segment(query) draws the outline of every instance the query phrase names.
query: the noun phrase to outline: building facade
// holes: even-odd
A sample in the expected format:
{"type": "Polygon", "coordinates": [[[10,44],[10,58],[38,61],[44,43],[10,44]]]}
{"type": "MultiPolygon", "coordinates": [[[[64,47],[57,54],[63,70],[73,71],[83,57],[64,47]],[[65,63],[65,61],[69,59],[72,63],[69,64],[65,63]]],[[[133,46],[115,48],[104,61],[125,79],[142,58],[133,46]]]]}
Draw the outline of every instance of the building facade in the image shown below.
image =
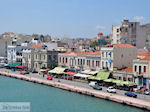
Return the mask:
{"type": "Polygon", "coordinates": [[[146,41],[148,38],[149,33],[150,35],[150,25],[148,24],[144,25],[140,25],[140,23],[138,22],[129,22],[129,20],[124,20],[123,19],[122,24],[121,26],[112,26],[112,40],[113,38],[112,44],[122,43],[126,43],[131,44],[137,47],[138,48],[144,48],[146,45],[146,41]]]}
{"type": "Polygon", "coordinates": [[[12,46],[8,45],[7,52],[7,57],[8,63],[12,63],[16,62],[16,46],[12,46]]]}
{"type": "Polygon", "coordinates": [[[121,69],[127,67],[131,67],[132,65],[133,58],[134,59],[138,58],[137,57],[137,51],[136,47],[133,46],[129,44],[114,44],[112,45],[108,45],[104,47],[101,48],[101,69],[106,69],[112,71],[115,69],[121,69]]]}
{"type": "Polygon", "coordinates": [[[145,57],[145,58],[133,60],[133,71],[135,79],[134,77],[134,79],[136,84],[140,86],[143,86],[149,89],[150,89],[150,57],[145,57]]]}
{"type": "Polygon", "coordinates": [[[100,56],[101,52],[99,51],[94,51],[96,52],[89,51],[91,52],[75,52],[59,53],[58,56],[58,65],[64,67],[71,69],[77,69],[81,71],[82,70],[88,69],[93,70],[100,70],[100,62],[101,58],[100,56]]]}

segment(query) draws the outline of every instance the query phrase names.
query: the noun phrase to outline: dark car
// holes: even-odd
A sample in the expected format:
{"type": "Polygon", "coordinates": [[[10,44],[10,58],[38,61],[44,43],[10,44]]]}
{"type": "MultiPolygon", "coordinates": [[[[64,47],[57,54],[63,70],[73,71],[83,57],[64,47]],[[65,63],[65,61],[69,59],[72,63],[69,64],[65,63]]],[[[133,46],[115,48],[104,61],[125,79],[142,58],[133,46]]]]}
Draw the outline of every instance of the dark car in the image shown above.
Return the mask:
{"type": "Polygon", "coordinates": [[[102,90],[102,89],[99,85],[95,85],[91,87],[94,87],[92,88],[98,90],[102,90]]]}
{"type": "Polygon", "coordinates": [[[137,95],[129,91],[124,93],[126,94],[124,95],[136,98],[137,96],[137,95]]]}
{"type": "Polygon", "coordinates": [[[35,73],[39,73],[37,71],[33,70],[30,72],[35,73]]]}

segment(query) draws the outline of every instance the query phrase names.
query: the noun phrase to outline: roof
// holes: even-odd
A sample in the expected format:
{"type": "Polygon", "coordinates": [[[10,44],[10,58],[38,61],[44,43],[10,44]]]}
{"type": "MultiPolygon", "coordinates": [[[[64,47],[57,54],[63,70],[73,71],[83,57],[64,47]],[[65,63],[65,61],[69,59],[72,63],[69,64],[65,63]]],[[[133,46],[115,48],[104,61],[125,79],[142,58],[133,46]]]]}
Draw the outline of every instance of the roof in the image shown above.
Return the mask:
{"type": "Polygon", "coordinates": [[[70,75],[74,75],[78,73],[72,72],[65,72],[64,74],[70,75]]]}
{"type": "Polygon", "coordinates": [[[61,53],[61,54],[68,55],[82,55],[80,54],[85,55],[101,55],[101,51],[89,51],[87,52],[83,51],[79,51],[73,52],[69,51],[65,53],[61,53]]]}
{"type": "Polygon", "coordinates": [[[97,72],[99,73],[95,76],[88,77],[88,79],[95,80],[103,80],[108,79],[108,78],[110,74],[109,72],[97,72]]]}
{"type": "Polygon", "coordinates": [[[138,51],[137,54],[139,56],[150,56],[150,52],[146,51],[138,51]]]}
{"type": "Polygon", "coordinates": [[[52,70],[48,71],[49,73],[62,74],[63,74],[66,69],[67,68],[58,67],[56,67],[52,70]]]}
{"type": "Polygon", "coordinates": [[[140,60],[150,61],[150,56],[147,56],[143,58],[140,58],[140,60]]]}
{"type": "Polygon", "coordinates": [[[127,72],[133,72],[133,68],[131,67],[127,67],[129,68],[122,69],[122,71],[127,72]]]}
{"type": "Polygon", "coordinates": [[[104,47],[108,47],[121,48],[134,48],[136,47],[130,44],[114,44],[110,45],[112,44],[108,44],[104,47]]]}
{"type": "Polygon", "coordinates": [[[43,46],[43,44],[37,44],[30,47],[31,48],[38,48],[43,46]]]}
{"type": "Polygon", "coordinates": [[[96,35],[104,35],[102,34],[104,33],[100,32],[96,35]]]}

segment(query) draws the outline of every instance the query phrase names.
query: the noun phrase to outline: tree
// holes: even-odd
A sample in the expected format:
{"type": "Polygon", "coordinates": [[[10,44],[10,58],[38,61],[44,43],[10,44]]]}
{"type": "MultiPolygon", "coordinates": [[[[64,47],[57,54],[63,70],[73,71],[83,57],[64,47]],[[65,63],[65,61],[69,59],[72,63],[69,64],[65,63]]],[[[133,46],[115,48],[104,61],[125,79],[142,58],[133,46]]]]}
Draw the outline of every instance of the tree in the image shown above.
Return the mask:
{"type": "Polygon", "coordinates": [[[54,61],[52,61],[49,65],[48,63],[48,68],[52,69],[58,66],[58,65],[59,64],[54,61]]]}
{"type": "Polygon", "coordinates": [[[98,43],[99,42],[95,41],[91,43],[90,46],[90,47],[95,48],[97,45],[98,47],[98,43]]]}

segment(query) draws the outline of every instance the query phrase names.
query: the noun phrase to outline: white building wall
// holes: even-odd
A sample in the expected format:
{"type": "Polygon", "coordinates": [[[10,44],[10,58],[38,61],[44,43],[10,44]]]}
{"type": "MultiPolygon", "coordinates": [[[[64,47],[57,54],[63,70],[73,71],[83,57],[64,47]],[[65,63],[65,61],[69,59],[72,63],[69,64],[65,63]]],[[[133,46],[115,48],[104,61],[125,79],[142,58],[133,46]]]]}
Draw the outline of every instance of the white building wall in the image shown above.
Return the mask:
{"type": "Polygon", "coordinates": [[[112,26],[112,40],[113,38],[112,44],[120,43],[120,37],[121,39],[120,34],[120,26],[112,26]]]}

